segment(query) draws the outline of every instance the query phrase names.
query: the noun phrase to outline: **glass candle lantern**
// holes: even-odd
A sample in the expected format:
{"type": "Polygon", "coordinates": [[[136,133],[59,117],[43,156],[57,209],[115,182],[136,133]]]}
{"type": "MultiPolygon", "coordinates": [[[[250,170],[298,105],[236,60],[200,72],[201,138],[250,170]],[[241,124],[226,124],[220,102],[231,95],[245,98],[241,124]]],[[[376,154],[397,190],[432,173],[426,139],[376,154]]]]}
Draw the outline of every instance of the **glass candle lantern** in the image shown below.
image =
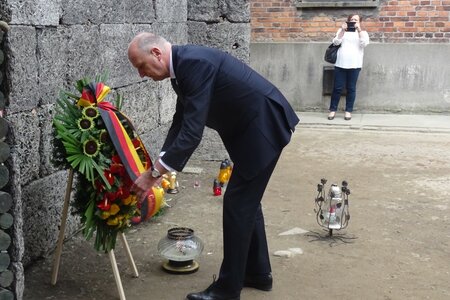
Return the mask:
{"type": "Polygon", "coordinates": [[[167,235],[160,240],[158,244],[158,251],[162,257],[166,258],[168,260],[162,266],[165,271],[176,274],[189,274],[195,272],[199,269],[199,264],[194,259],[200,255],[203,250],[203,243],[200,238],[196,237],[193,229],[182,227],[178,227],[169,229],[167,235]]]}

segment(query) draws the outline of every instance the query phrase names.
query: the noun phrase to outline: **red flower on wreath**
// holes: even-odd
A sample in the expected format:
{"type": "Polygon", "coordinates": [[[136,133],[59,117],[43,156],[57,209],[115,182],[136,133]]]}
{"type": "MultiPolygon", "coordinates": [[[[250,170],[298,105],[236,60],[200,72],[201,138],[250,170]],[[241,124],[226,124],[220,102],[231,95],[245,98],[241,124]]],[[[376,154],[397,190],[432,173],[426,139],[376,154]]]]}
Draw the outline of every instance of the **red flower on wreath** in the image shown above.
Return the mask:
{"type": "Polygon", "coordinates": [[[115,178],[112,173],[108,170],[104,170],[104,175],[108,182],[111,186],[114,184],[115,178]]]}
{"type": "Polygon", "coordinates": [[[126,171],[123,165],[121,164],[111,164],[109,171],[113,174],[114,174],[120,177],[121,178],[126,176],[126,171]]]}
{"type": "Polygon", "coordinates": [[[105,195],[104,194],[103,198],[97,206],[100,210],[105,211],[109,211],[111,207],[111,203],[109,201],[107,196],[105,195]]]}

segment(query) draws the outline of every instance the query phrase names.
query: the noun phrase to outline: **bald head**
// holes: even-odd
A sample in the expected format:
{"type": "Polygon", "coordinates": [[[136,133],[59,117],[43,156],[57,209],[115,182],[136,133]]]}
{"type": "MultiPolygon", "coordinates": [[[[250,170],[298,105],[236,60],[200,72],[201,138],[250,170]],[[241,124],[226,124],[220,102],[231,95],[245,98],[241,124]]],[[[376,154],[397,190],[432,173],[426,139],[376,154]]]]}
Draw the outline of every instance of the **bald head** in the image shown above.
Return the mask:
{"type": "Polygon", "coordinates": [[[133,66],[137,69],[141,77],[147,76],[155,80],[161,80],[170,76],[169,67],[171,44],[164,38],[152,33],[146,32],[142,32],[135,36],[130,43],[128,47],[128,57],[133,66]]]}
{"type": "Polygon", "coordinates": [[[152,33],[146,32],[142,32],[135,36],[130,43],[129,48],[133,46],[136,46],[139,50],[146,51],[147,51],[152,47],[157,46],[155,47],[165,48],[168,43],[167,40],[162,37],[152,33]]]}

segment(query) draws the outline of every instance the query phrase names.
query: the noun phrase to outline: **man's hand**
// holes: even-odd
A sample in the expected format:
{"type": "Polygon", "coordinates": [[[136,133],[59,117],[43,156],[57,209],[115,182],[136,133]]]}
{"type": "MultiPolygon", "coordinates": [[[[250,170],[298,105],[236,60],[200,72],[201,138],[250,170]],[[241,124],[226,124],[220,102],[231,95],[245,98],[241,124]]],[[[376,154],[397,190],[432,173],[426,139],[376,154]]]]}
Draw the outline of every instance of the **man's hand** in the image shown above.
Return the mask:
{"type": "Polygon", "coordinates": [[[158,182],[162,179],[158,178],[154,178],[151,176],[151,172],[152,171],[148,170],[147,171],[141,174],[141,176],[136,179],[132,187],[131,188],[131,192],[136,194],[138,202],[142,203],[148,195],[149,194],[152,187],[158,184],[158,182]]]}

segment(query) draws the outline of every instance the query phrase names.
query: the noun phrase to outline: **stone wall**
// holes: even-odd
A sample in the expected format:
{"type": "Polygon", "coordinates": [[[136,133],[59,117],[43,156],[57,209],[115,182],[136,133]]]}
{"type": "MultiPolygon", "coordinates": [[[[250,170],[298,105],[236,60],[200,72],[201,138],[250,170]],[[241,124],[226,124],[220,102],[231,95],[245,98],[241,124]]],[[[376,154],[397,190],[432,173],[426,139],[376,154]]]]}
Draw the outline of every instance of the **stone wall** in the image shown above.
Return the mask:
{"type": "MultiPolygon", "coordinates": [[[[450,51],[450,44],[397,44],[375,43],[367,46],[364,56],[364,63],[358,79],[356,100],[354,109],[355,113],[381,113],[448,114],[450,110],[450,87],[448,83],[450,76],[450,64],[446,63],[447,55],[450,51]]],[[[251,48],[251,66],[279,87],[296,111],[307,111],[326,112],[329,107],[333,78],[332,74],[326,75],[327,71],[334,71],[334,66],[324,61],[322,56],[329,43],[252,43],[251,48]]],[[[339,111],[345,104],[345,95],[340,102],[339,111]]]]}
{"type": "MultiPolygon", "coordinates": [[[[248,1],[225,0],[207,1],[169,0],[146,0],[142,1],[124,0],[70,0],[64,1],[0,0],[0,18],[11,26],[4,43],[6,56],[4,88],[6,96],[7,112],[6,117],[11,129],[7,139],[11,147],[11,156],[7,163],[11,166],[10,182],[15,222],[11,246],[8,250],[15,268],[14,294],[21,300],[24,286],[23,267],[42,257],[48,256],[54,248],[57,241],[68,171],[55,169],[51,162],[53,145],[51,124],[54,113],[54,104],[61,89],[75,92],[73,85],[75,81],[85,76],[92,77],[104,71],[109,73],[108,85],[112,88],[111,100],[118,93],[124,96],[123,110],[132,120],[152,157],[156,156],[170,124],[176,100],[169,82],[157,82],[141,79],[128,62],[126,50],[129,42],[136,33],[143,31],[152,31],[165,37],[174,44],[195,43],[221,48],[248,62],[250,30],[248,1]]],[[[227,155],[215,132],[206,130],[204,140],[194,155],[195,159],[223,160],[227,155]]],[[[69,237],[79,226],[78,219],[70,216],[65,237],[69,237]]]]}
{"type": "Polygon", "coordinates": [[[334,35],[342,22],[346,21],[347,15],[357,13],[363,17],[362,27],[368,31],[374,41],[386,43],[450,43],[450,1],[446,0],[405,0],[401,1],[383,0],[342,0],[336,1],[318,0],[251,0],[252,40],[260,42],[297,42],[320,41],[328,40],[330,36],[334,35]]]}
{"type": "Polygon", "coordinates": [[[22,266],[15,263],[14,254],[10,249],[13,237],[18,224],[20,228],[20,222],[14,222],[14,218],[15,212],[13,208],[13,199],[11,193],[10,171],[11,167],[8,163],[11,153],[10,146],[6,140],[9,130],[9,125],[4,116],[6,102],[3,83],[4,77],[5,56],[3,46],[3,42],[5,34],[9,29],[8,23],[0,20],[0,111],[0,299],[13,299],[14,295],[13,289],[14,275],[15,271],[23,272],[22,266]]]}
{"type": "MultiPolygon", "coordinates": [[[[450,106],[450,92],[448,85],[449,68],[446,59],[450,44],[450,1],[446,0],[431,1],[409,0],[402,1],[380,0],[341,0],[337,1],[293,0],[250,0],[251,26],[252,30],[251,65],[279,87],[297,111],[328,111],[331,94],[323,87],[333,85],[333,66],[323,61],[325,50],[348,15],[356,13],[363,17],[362,28],[369,32],[370,44],[365,48],[363,67],[359,76],[355,106],[355,111],[384,113],[388,112],[425,114],[432,113],[448,113],[450,106]]],[[[344,95],[339,103],[344,106],[344,95]]]]}

